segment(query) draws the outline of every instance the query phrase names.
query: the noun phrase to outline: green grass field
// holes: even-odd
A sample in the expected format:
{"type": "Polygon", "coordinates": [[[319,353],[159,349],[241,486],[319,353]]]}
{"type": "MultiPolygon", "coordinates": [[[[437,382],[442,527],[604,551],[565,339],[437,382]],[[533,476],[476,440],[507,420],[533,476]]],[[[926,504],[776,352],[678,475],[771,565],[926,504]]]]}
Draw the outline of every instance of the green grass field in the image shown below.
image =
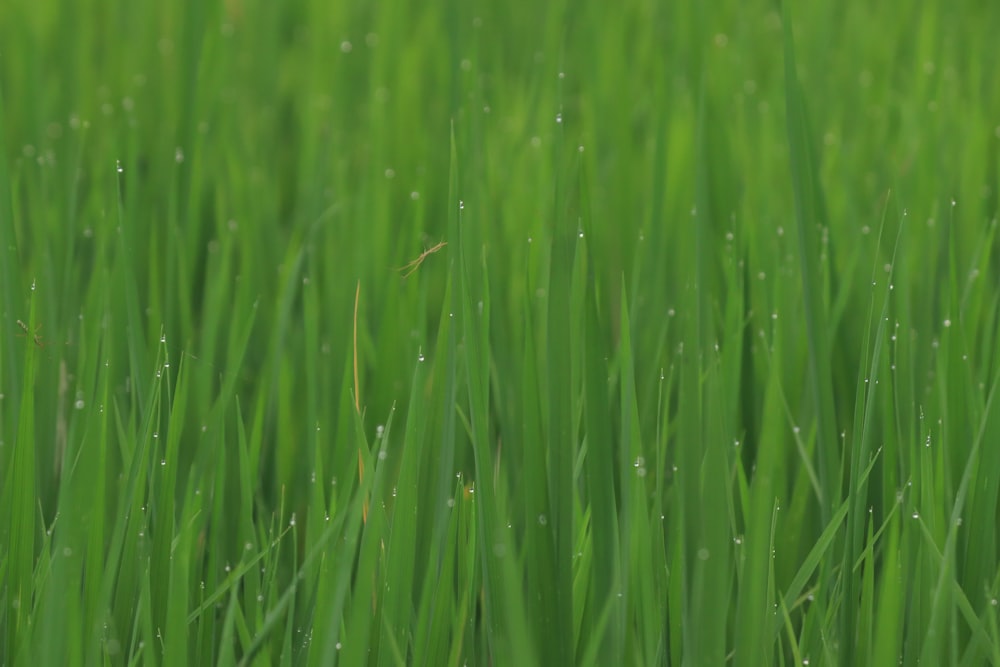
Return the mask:
{"type": "Polygon", "coordinates": [[[635,665],[1000,665],[1000,397],[1000,174],[999,4],[983,1],[776,3],[769,0],[427,2],[2,0],[0,17],[0,665],[630,666],[635,665]]]}

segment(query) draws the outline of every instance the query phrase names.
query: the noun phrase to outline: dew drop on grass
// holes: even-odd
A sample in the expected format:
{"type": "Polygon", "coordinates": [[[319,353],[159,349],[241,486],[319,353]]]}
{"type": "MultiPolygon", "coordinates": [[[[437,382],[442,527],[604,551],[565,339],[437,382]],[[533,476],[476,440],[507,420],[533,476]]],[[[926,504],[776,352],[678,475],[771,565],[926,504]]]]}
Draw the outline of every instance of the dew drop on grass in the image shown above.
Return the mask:
{"type": "Polygon", "coordinates": [[[708,549],[703,547],[698,550],[697,555],[698,559],[702,561],[707,561],[710,557],[710,553],[708,549]]]}
{"type": "Polygon", "coordinates": [[[547,525],[547,518],[545,514],[539,514],[538,519],[538,521],[539,525],[543,526],[547,525]]]}
{"type": "Polygon", "coordinates": [[[85,406],[85,402],[81,399],[77,399],[74,404],[75,409],[78,410],[82,410],[85,406]]]}
{"type": "Polygon", "coordinates": [[[117,162],[116,160],[116,168],[118,173],[123,173],[123,168],[121,163],[119,159],[117,162]]]}
{"type": "Polygon", "coordinates": [[[384,448],[379,451],[378,455],[378,459],[381,461],[387,460],[386,459],[388,455],[387,452],[384,448]]]}

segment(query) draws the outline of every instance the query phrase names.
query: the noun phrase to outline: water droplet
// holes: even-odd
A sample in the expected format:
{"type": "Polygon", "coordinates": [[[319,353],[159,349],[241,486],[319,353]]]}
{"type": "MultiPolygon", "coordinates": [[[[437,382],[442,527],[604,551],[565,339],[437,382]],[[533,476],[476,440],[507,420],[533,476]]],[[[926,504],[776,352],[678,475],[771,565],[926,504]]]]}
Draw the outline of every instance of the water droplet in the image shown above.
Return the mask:
{"type": "Polygon", "coordinates": [[[116,168],[118,173],[123,173],[123,167],[119,159],[117,162],[116,160],[116,168]]]}
{"type": "Polygon", "coordinates": [[[702,561],[707,561],[710,557],[710,551],[706,548],[703,547],[698,550],[697,555],[698,559],[702,561]]]}
{"type": "Polygon", "coordinates": [[[77,399],[74,404],[75,409],[78,410],[82,410],[85,406],[84,400],[82,399],[77,399]]]}
{"type": "Polygon", "coordinates": [[[547,525],[547,518],[545,514],[539,514],[538,519],[538,521],[539,525],[543,526],[547,525]]]}
{"type": "Polygon", "coordinates": [[[352,51],[353,47],[350,41],[345,40],[340,43],[340,49],[342,53],[349,53],[352,51]]]}

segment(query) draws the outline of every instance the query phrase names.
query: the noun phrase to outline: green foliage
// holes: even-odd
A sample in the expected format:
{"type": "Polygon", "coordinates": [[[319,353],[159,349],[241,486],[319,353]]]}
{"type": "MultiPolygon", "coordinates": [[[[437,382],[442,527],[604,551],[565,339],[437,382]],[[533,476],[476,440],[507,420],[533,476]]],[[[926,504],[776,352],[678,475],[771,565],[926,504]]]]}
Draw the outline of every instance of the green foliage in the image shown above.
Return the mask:
{"type": "Polygon", "coordinates": [[[132,2],[0,2],[0,665],[937,665],[999,665],[1000,303],[996,220],[1000,188],[1000,99],[993,64],[1000,6],[927,3],[646,2],[387,3],[239,0],[132,2]]]}

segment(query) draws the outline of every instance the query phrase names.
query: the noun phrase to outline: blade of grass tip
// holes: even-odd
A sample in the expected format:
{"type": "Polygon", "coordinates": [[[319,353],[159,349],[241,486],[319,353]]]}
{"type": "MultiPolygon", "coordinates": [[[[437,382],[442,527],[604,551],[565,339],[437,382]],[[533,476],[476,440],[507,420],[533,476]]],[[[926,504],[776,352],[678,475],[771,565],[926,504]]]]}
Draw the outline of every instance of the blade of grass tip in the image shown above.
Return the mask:
{"type": "MultiPolygon", "coordinates": [[[[833,548],[842,524],[847,516],[849,507],[849,499],[844,499],[841,504],[814,544],[807,555],[802,561],[792,580],[786,588],[782,597],[787,607],[792,608],[808,582],[822,562],[828,551],[833,548]]],[[[861,476],[866,480],[879,457],[872,457],[861,476]]],[[[772,622],[772,637],[776,637],[780,631],[781,621],[779,619],[772,622]]]]}
{"type": "Polygon", "coordinates": [[[906,596],[900,549],[900,523],[902,514],[898,512],[892,517],[888,532],[888,541],[882,552],[880,560],[881,566],[878,600],[874,621],[873,645],[869,665],[888,665],[896,663],[901,657],[900,653],[903,635],[902,619],[903,621],[902,606],[906,596]]]}
{"type": "MultiPolygon", "coordinates": [[[[26,361],[22,381],[20,408],[18,418],[17,435],[8,476],[5,483],[3,507],[9,508],[8,548],[5,581],[7,605],[5,643],[8,648],[8,655],[30,660],[30,653],[26,655],[20,652],[29,648],[24,640],[32,635],[29,631],[33,607],[33,573],[35,557],[35,543],[38,531],[36,521],[35,389],[37,369],[37,351],[28,339],[25,346],[26,361]]],[[[34,331],[36,304],[33,284],[29,307],[28,331],[34,331]]]]}
{"type": "MultiPolygon", "coordinates": [[[[862,347],[861,364],[856,383],[856,395],[849,462],[848,498],[850,505],[846,525],[847,536],[844,554],[843,584],[845,605],[853,605],[857,600],[856,588],[864,590],[865,582],[861,581],[851,566],[864,550],[863,531],[870,514],[864,510],[868,505],[868,492],[867,477],[862,476],[863,467],[868,465],[871,455],[876,400],[882,366],[881,355],[888,337],[887,327],[892,281],[892,265],[903,229],[901,224],[897,231],[897,237],[889,272],[885,277],[879,295],[873,294],[865,329],[867,333],[862,347]],[[877,316],[877,325],[873,333],[872,329],[877,297],[881,297],[882,305],[877,316]]],[[[855,641],[863,639],[851,633],[843,638],[848,661],[866,658],[869,651],[862,646],[857,646],[857,655],[853,648],[855,641]]],[[[884,231],[887,207],[883,212],[877,248],[881,246],[884,231]]],[[[879,261],[877,258],[872,269],[873,287],[879,271],[879,261]]],[[[850,615],[864,616],[857,610],[851,610],[850,615]]],[[[857,625],[862,632],[866,626],[857,625]]]]}
{"type": "Polygon", "coordinates": [[[117,269],[120,273],[119,284],[124,293],[127,316],[126,334],[130,366],[130,375],[135,406],[144,406],[149,382],[144,370],[149,368],[146,352],[144,320],[140,306],[138,287],[140,281],[135,262],[142,254],[134,239],[133,220],[126,215],[124,202],[123,183],[124,166],[119,162],[116,167],[117,172],[116,185],[116,196],[118,219],[119,256],[117,269]]]}
{"type": "Polygon", "coordinates": [[[556,162],[564,171],[556,177],[554,200],[554,225],[552,232],[548,294],[548,320],[547,359],[549,422],[547,445],[548,451],[548,480],[550,516],[546,517],[554,544],[554,571],[549,573],[550,585],[554,587],[556,605],[553,618],[543,620],[543,633],[549,640],[543,643],[545,664],[572,664],[572,591],[573,476],[575,444],[573,440],[573,418],[571,398],[572,376],[571,340],[573,336],[571,302],[574,265],[579,232],[576,227],[576,217],[573,213],[575,192],[566,186],[577,182],[565,173],[561,153],[556,151],[556,162]]]}
{"type": "MultiPolygon", "coordinates": [[[[738,662],[771,664],[775,641],[764,632],[769,614],[772,609],[767,593],[774,583],[769,581],[772,559],[769,535],[771,531],[772,511],[776,499],[775,478],[787,450],[783,443],[787,432],[780,382],[782,375],[782,354],[770,356],[771,361],[764,393],[760,435],[749,493],[750,497],[745,516],[745,534],[741,544],[744,559],[735,617],[735,657],[738,662]]],[[[776,329],[773,346],[781,350],[781,329],[776,329]]]]}
{"type": "MultiPolygon", "coordinates": [[[[179,449],[188,393],[188,375],[184,370],[185,365],[182,357],[177,377],[177,393],[171,409],[166,436],[166,448],[161,454],[163,459],[154,474],[159,478],[153,482],[158,488],[158,497],[156,503],[157,531],[160,535],[174,537],[175,533],[175,506],[177,498],[177,479],[179,464],[179,449]]],[[[152,570],[158,573],[167,573],[173,569],[177,553],[170,539],[158,539],[153,541],[152,570]]],[[[174,595],[173,586],[165,576],[162,584],[167,595],[174,595]]]]}
{"type": "MultiPolygon", "coordinates": [[[[441,400],[440,433],[438,441],[437,467],[430,506],[437,508],[433,532],[435,545],[442,545],[451,519],[447,507],[447,499],[451,497],[454,477],[457,423],[456,405],[458,376],[459,334],[463,326],[463,316],[461,284],[462,277],[459,268],[459,235],[457,206],[448,206],[448,269],[442,309],[447,309],[448,318],[446,322],[442,312],[442,321],[445,326],[440,330],[447,347],[441,348],[445,354],[443,369],[441,400]]],[[[455,202],[458,196],[458,168],[453,123],[451,133],[448,202],[455,202]]],[[[432,554],[432,558],[438,558],[437,554],[432,554]]]]}
{"type": "MultiPolygon", "coordinates": [[[[829,524],[833,512],[840,503],[841,492],[838,441],[836,437],[835,407],[825,304],[819,273],[820,269],[818,227],[825,224],[825,214],[822,208],[817,166],[810,140],[804,96],[796,70],[795,49],[788,3],[783,3],[783,20],[787,129],[792,182],[794,196],[808,348],[810,388],[817,415],[817,445],[822,491],[821,516],[824,524],[829,524]]],[[[852,621],[845,620],[844,630],[847,634],[844,641],[852,635],[852,621]]],[[[847,619],[853,613],[842,608],[842,618],[847,619]]]]}
{"type": "MultiPolygon", "coordinates": [[[[652,664],[656,658],[657,645],[661,640],[665,621],[663,600],[666,593],[666,583],[661,576],[659,565],[665,562],[654,557],[653,535],[661,530],[661,513],[649,511],[647,472],[652,453],[643,447],[636,382],[632,326],[629,311],[632,304],[627,293],[624,276],[622,276],[620,306],[620,366],[621,392],[620,400],[621,422],[620,466],[622,483],[620,532],[621,556],[619,587],[625,587],[626,593],[612,596],[618,601],[617,618],[613,618],[611,643],[618,652],[616,661],[624,660],[631,653],[644,664],[652,664]],[[630,625],[636,629],[634,640],[626,630],[630,625]]],[[[613,487],[609,482],[609,491],[613,494],[613,487]]]]}
{"type": "MultiPolygon", "coordinates": [[[[582,344],[583,348],[585,420],[587,451],[583,461],[587,492],[587,503],[590,513],[590,541],[593,549],[590,584],[586,604],[589,610],[580,639],[596,642],[598,664],[615,664],[623,658],[625,620],[622,612],[628,605],[615,594],[622,590],[623,576],[620,559],[629,554],[619,552],[627,543],[619,533],[618,512],[615,490],[615,443],[611,435],[608,388],[607,346],[600,323],[602,317],[598,311],[597,294],[592,262],[588,262],[587,293],[585,300],[585,326],[582,344]],[[606,617],[600,636],[593,636],[598,624],[599,609],[606,617]]],[[[622,515],[628,519],[628,487],[622,487],[622,515]]],[[[630,452],[622,451],[621,458],[629,457],[630,452]]],[[[620,468],[625,476],[631,467],[620,468]]],[[[583,602],[574,600],[575,605],[583,602]]]]}
{"type": "Polygon", "coordinates": [[[133,601],[134,590],[130,589],[138,579],[139,557],[138,535],[146,532],[147,522],[143,512],[146,475],[151,468],[149,451],[153,440],[153,426],[159,414],[161,383],[156,382],[147,398],[142,420],[136,433],[128,434],[120,421],[120,409],[116,404],[115,409],[119,419],[118,430],[120,440],[134,439],[135,446],[127,463],[128,470],[114,506],[118,508],[109,544],[104,552],[103,573],[100,579],[100,609],[111,611],[117,620],[134,617],[133,601]]]}
{"type": "Polygon", "coordinates": [[[973,476],[980,462],[980,452],[988,434],[994,434],[1000,430],[1000,408],[996,407],[995,398],[1000,386],[1000,368],[994,374],[984,413],[976,436],[973,442],[955,497],[948,523],[948,531],[933,591],[931,613],[929,623],[921,645],[920,656],[921,664],[933,664],[933,660],[942,655],[945,639],[946,615],[952,606],[953,586],[957,587],[957,582],[953,581],[956,569],[956,546],[963,510],[973,482],[973,476]]]}
{"type": "MultiPolygon", "coordinates": [[[[339,658],[344,660],[344,664],[363,664],[363,661],[348,661],[349,656],[367,655],[370,639],[369,635],[361,631],[373,616],[373,582],[375,562],[375,549],[383,536],[378,522],[369,528],[362,511],[369,497],[381,498],[388,465],[375,465],[378,454],[369,450],[360,415],[355,414],[355,437],[367,468],[373,472],[361,479],[350,503],[336,523],[344,525],[344,544],[331,553],[327,537],[317,543],[317,551],[306,557],[309,563],[321,554],[331,562],[321,576],[316,588],[321,592],[313,626],[317,633],[309,647],[308,665],[332,665],[339,658]],[[356,560],[358,571],[354,571],[356,560]]],[[[393,411],[386,420],[383,438],[387,438],[391,430],[393,411]]],[[[304,561],[302,571],[307,571],[304,561]]]]}
{"type": "MultiPolygon", "coordinates": [[[[371,626],[380,622],[381,592],[377,582],[384,575],[381,555],[388,537],[388,520],[381,483],[385,480],[385,469],[390,467],[382,458],[386,450],[380,449],[370,461],[372,473],[378,473],[370,495],[375,502],[371,503],[362,531],[353,580],[350,586],[350,595],[344,611],[342,642],[337,657],[345,665],[360,665],[371,659],[374,663],[378,658],[378,644],[373,642],[377,637],[371,626]]],[[[323,664],[332,664],[333,655],[330,661],[323,664]]],[[[383,434],[383,444],[386,438],[383,434]]]]}
{"type": "Polygon", "coordinates": [[[426,377],[425,363],[418,360],[415,365],[411,387],[410,397],[395,496],[387,544],[386,571],[382,586],[383,611],[380,632],[379,664],[386,666],[394,664],[394,657],[401,652],[407,653],[411,634],[411,620],[414,603],[414,571],[418,529],[424,522],[422,517],[426,516],[424,504],[420,502],[419,478],[420,464],[424,456],[425,406],[423,388],[426,377]]]}
{"type": "MultiPolygon", "coordinates": [[[[527,636],[511,637],[515,619],[507,613],[507,588],[495,547],[508,539],[508,533],[502,530],[499,518],[497,491],[493,479],[493,457],[489,432],[489,293],[484,269],[479,271],[484,289],[481,300],[476,300],[470,291],[475,263],[469,261],[462,237],[463,215],[459,212],[459,246],[458,266],[462,272],[463,329],[466,352],[467,385],[469,397],[469,413],[476,480],[478,484],[476,496],[477,522],[477,541],[483,576],[487,627],[491,629],[491,654],[496,661],[510,659],[509,648],[525,648],[530,640],[527,636]]],[[[462,206],[457,202],[451,202],[451,206],[462,206]]]]}
{"type": "Polygon", "coordinates": [[[87,525],[87,542],[84,577],[88,584],[84,589],[86,604],[84,616],[88,621],[85,635],[87,644],[84,655],[87,662],[92,664],[100,656],[101,640],[99,629],[106,618],[107,602],[101,596],[101,581],[106,534],[107,506],[109,493],[106,481],[108,468],[107,464],[110,444],[109,420],[111,410],[104,407],[110,405],[110,342],[108,336],[102,336],[100,340],[101,355],[97,358],[107,361],[98,367],[98,388],[95,398],[97,412],[91,411],[90,418],[96,420],[95,448],[91,451],[93,475],[87,481],[92,487],[89,504],[90,519],[87,525]]]}
{"type": "Polygon", "coordinates": [[[181,355],[180,365],[177,371],[176,389],[167,427],[167,445],[163,460],[167,463],[161,466],[165,471],[162,487],[164,494],[171,497],[165,506],[166,520],[171,526],[171,541],[168,561],[162,564],[163,570],[155,571],[167,574],[170,587],[167,599],[167,609],[164,650],[164,661],[168,664],[180,664],[190,660],[187,616],[191,566],[191,557],[194,541],[194,522],[201,511],[201,494],[190,493],[183,509],[183,520],[176,524],[179,535],[174,535],[174,498],[181,492],[177,487],[177,470],[181,436],[187,409],[187,400],[190,393],[184,355],[181,355]]]}

